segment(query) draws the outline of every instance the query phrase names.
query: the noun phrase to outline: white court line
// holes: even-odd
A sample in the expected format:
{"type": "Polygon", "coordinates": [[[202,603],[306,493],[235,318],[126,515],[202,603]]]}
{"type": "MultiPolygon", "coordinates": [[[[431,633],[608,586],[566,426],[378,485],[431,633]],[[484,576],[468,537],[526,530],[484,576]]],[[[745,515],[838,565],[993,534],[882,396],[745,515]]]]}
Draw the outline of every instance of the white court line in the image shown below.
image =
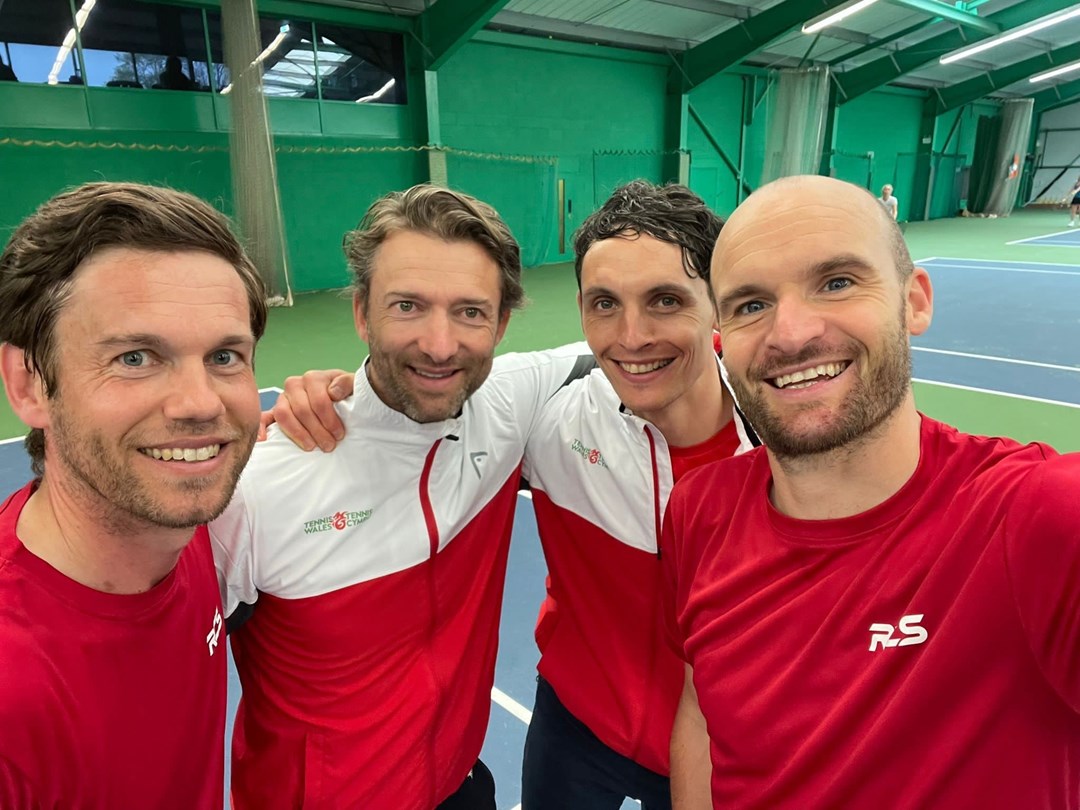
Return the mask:
{"type": "Polygon", "coordinates": [[[1053,270],[1045,270],[1029,268],[1014,268],[998,267],[986,265],[966,265],[948,264],[941,262],[931,269],[941,268],[986,271],[1007,272],[1037,274],[1053,274],[1080,277],[1080,267],[1075,271],[1053,270]]]}
{"type": "Polygon", "coordinates": [[[1008,358],[947,350],[912,346],[913,351],[932,353],[953,356],[1034,367],[1080,373],[1080,367],[1060,365],[1008,358]]]}
{"type": "Polygon", "coordinates": [[[1072,233],[1076,232],[1075,228],[1042,235],[1041,236],[1031,237],[1019,240],[1014,240],[1004,244],[1010,245],[1021,244],[1029,242],[1072,233]]]}
{"type": "Polygon", "coordinates": [[[493,686],[491,691],[492,701],[504,709],[522,722],[527,725],[531,722],[532,712],[496,687],[493,686]]]}
{"type": "Polygon", "coordinates": [[[518,490],[518,496],[531,500],[533,499],[533,495],[531,490],[518,490]]]}
{"type": "MultiPolygon", "coordinates": [[[[919,260],[924,262],[933,261],[946,263],[953,262],[969,262],[971,267],[990,268],[997,264],[1006,265],[1019,265],[1023,266],[1036,265],[1056,267],[1067,266],[1072,266],[1067,263],[1057,262],[1049,262],[1006,260],[978,259],[959,257],[934,257],[930,259],[919,260]]],[[[913,262],[917,264],[920,262],[913,262]]]]}
{"type": "Polygon", "coordinates": [[[1061,406],[1074,409],[1080,409],[1080,404],[1035,397],[1024,395],[943,382],[918,378],[913,378],[913,382],[928,385],[991,395],[1040,403],[1061,406]]]}
{"type": "Polygon", "coordinates": [[[0,445],[1,445],[24,441],[24,437],[16,437],[12,438],[0,440],[0,445]]]}

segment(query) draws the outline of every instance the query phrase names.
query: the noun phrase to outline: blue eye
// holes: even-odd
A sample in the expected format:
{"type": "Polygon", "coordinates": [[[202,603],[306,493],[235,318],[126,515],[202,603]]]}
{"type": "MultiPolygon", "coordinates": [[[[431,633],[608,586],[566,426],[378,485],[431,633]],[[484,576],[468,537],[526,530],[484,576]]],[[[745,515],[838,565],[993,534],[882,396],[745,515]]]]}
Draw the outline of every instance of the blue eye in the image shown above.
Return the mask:
{"type": "Polygon", "coordinates": [[[679,305],[679,299],[673,296],[666,295],[661,297],[658,302],[662,307],[674,307],[679,305]]]}
{"type": "Polygon", "coordinates": [[[750,301],[739,306],[735,309],[736,314],[744,315],[756,314],[764,310],[764,304],[759,301],[750,301]]]}
{"type": "Polygon", "coordinates": [[[606,311],[610,310],[614,308],[614,302],[609,299],[598,299],[594,304],[594,308],[599,310],[606,311]]]}
{"type": "Polygon", "coordinates": [[[214,352],[211,356],[211,364],[218,366],[224,366],[231,365],[239,360],[237,353],[231,350],[221,349],[214,352]]]}
{"type": "Polygon", "coordinates": [[[127,367],[136,368],[146,365],[148,359],[145,351],[129,351],[120,356],[120,362],[127,367]]]}
{"type": "Polygon", "coordinates": [[[853,282],[850,278],[841,277],[832,279],[826,282],[825,289],[829,291],[835,291],[845,289],[851,286],[853,282]]]}

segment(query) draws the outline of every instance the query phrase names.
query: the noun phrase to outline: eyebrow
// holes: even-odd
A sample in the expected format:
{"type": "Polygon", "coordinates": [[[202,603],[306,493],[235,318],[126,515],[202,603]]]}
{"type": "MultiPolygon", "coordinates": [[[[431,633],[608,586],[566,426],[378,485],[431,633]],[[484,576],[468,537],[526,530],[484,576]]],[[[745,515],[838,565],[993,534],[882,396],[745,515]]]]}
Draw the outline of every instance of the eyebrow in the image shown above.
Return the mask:
{"type": "MultiPolygon", "coordinates": [[[[677,294],[686,295],[691,293],[689,286],[671,282],[654,286],[645,291],[645,294],[650,297],[661,294],[677,294]]],[[[617,298],[618,294],[606,287],[594,286],[583,290],[583,297],[588,298],[602,296],[606,296],[617,298]]]]}
{"type": "MultiPolygon", "coordinates": [[[[115,335],[104,338],[94,345],[104,349],[121,349],[135,346],[148,348],[163,353],[169,344],[158,336],[150,333],[128,333],[130,334],[115,335]]],[[[216,345],[224,347],[254,345],[255,339],[249,334],[225,335],[216,345]]]]}
{"type": "MultiPolygon", "coordinates": [[[[834,256],[806,268],[803,274],[803,279],[812,279],[827,275],[842,269],[870,271],[874,268],[861,256],[846,253],[834,256]]],[[[765,293],[765,288],[757,284],[749,283],[735,288],[718,299],[718,309],[723,310],[731,305],[734,301],[759,297],[765,293]]]]}

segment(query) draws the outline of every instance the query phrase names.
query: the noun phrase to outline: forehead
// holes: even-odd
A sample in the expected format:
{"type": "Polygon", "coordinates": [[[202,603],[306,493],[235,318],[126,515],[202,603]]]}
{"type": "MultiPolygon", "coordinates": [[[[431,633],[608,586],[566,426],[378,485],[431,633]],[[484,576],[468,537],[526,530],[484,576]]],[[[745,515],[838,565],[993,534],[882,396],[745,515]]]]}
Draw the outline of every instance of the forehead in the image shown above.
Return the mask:
{"type": "Polygon", "coordinates": [[[381,292],[395,292],[408,291],[416,294],[434,297],[447,293],[469,293],[475,295],[498,296],[501,282],[500,267],[484,248],[475,242],[464,240],[447,241],[428,234],[404,230],[390,235],[378,248],[372,264],[372,288],[381,292]]]}
{"type": "Polygon", "coordinates": [[[855,195],[845,188],[831,194],[817,189],[808,190],[793,186],[756,200],[752,197],[734,214],[722,231],[714,257],[712,275],[714,288],[720,290],[750,282],[761,283],[767,280],[779,280],[804,274],[808,269],[828,262],[840,256],[856,257],[869,266],[882,270],[891,268],[892,258],[889,237],[878,211],[866,204],[879,205],[868,195],[855,195]]]}
{"type": "Polygon", "coordinates": [[[581,286],[584,293],[593,287],[602,287],[606,289],[643,290],[666,284],[692,287],[699,284],[704,289],[705,283],[702,279],[689,277],[684,269],[682,247],[645,234],[635,236],[615,237],[602,240],[591,245],[582,260],[581,286]]]}
{"type": "Polygon", "coordinates": [[[200,251],[158,252],[125,248],[108,248],[93,255],[78,268],[73,278],[69,299],[60,312],[58,324],[75,323],[83,333],[109,334],[132,333],[157,334],[180,327],[191,333],[250,334],[250,314],[246,290],[235,268],[221,257],[200,251]]]}

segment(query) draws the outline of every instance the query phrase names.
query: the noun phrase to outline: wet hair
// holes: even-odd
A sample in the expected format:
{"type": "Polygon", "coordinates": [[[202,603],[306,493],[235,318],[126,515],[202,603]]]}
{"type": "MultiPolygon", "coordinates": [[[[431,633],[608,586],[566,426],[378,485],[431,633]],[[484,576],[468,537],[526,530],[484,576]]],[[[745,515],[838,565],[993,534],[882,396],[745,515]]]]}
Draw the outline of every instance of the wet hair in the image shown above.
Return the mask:
{"type": "Polygon", "coordinates": [[[711,256],[718,236],[723,225],[723,219],[709,209],[703,200],[686,186],[675,184],[657,185],[641,180],[635,180],[616,189],[605,203],[582,223],[574,236],[575,272],[579,290],[584,256],[596,242],[614,238],[636,237],[644,234],[681,248],[684,269],[688,276],[709,281],[711,256]]]}

